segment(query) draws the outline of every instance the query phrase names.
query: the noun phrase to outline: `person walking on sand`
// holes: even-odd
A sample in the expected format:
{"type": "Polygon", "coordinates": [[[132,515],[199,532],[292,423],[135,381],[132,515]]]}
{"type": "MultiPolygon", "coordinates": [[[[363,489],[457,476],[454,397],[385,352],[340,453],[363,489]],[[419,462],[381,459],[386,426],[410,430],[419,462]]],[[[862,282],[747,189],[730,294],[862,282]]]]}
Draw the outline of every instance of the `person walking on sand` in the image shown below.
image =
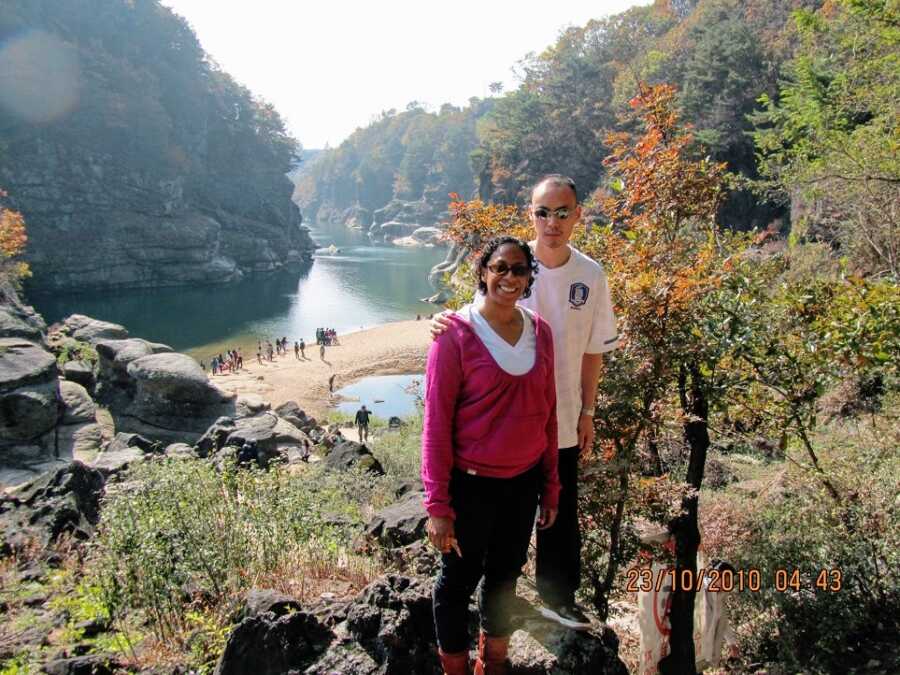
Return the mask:
{"type": "Polygon", "coordinates": [[[538,265],[528,244],[513,237],[497,237],[487,244],[475,264],[476,279],[485,299],[480,305],[471,304],[446,317],[450,327],[430,346],[426,369],[425,413],[422,440],[422,470],[429,540],[443,555],[433,594],[433,611],[441,664],[446,675],[468,674],[468,609],[470,597],[480,583],[479,605],[481,621],[475,674],[506,674],[508,645],[514,628],[510,610],[515,598],[516,582],[526,561],[536,512],[540,506],[538,528],[545,529],[555,522],[560,487],[558,474],[556,396],[554,384],[554,345],[549,325],[539,315],[516,305],[520,298],[529,296],[538,265]]]}
{"type": "Polygon", "coordinates": [[[299,347],[302,359],[306,360],[305,353],[305,342],[303,338],[300,339],[299,347]]]}
{"type": "Polygon", "coordinates": [[[299,343],[295,340],[294,347],[295,359],[298,360],[300,359],[299,352],[300,351],[299,347],[299,343]]]}
{"type": "Polygon", "coordinates": [[[355,423],[357,427],[359,438],[359,442],[362,443],[367,442],[368,438],[368,430],[370,415],[370,410],[369,412],[364,404],[357,412],[355,418],[355,423]]]}
{"type": "MultiPolygon", "coordinates": [[[[581,536],[578,518],[578,456],[592,447],[594,436],[593,416],[599,378],[603,367],[603,354],[618,347],[618,335],[606,276],[602,266],[568,244],[581,215],[575,183],[570,177],[550,173],[538,181],[532,191],[530,218],[537,238],[530,245],[540,265],[532,296],[519,301],[520,306],[538,312],[551,326],[555,344],[555,379],[557,399],[560,492],[559,513],[554,526],[537,532],[536,585],[542,604],[540,613],[564,626],[579,630],[590,629],[590,621],[574,600],[581,578],[581,536]]],[[[448,323],[442,314],[432,322],[432,334],[440,333],[448,323]]]]}
{"type": "Polygon", "coordinates": [[[325,359],[325,345],[323,341],[320,345],[319,351],[320,355],[320,358],[323,362],[325,359]]]}

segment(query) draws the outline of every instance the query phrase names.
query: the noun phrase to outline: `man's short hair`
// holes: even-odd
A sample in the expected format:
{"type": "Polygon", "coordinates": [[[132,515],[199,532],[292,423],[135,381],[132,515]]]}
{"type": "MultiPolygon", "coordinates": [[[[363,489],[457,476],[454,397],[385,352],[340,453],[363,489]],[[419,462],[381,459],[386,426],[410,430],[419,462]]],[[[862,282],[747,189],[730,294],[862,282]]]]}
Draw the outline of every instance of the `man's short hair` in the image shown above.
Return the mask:
{"type": "Polygon", "coordinates": [[[556,187],[568,187],[572,191],[577,204],[578,202],[578,195],[576,185],[573,179],[567,176],[557,173],[543,175],[533,186],[531,191],[532,195],[536,189],[545,183],[549,183],[556,187]]]}

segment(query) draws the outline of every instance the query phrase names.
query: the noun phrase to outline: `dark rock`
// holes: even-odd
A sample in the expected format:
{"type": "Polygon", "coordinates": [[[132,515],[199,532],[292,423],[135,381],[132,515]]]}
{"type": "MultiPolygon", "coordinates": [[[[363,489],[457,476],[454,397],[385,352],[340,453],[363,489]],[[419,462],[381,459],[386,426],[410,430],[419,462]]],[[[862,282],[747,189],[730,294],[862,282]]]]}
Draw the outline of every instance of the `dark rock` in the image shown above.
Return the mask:
{"type": "Polygon", "coordinates": [[[18,574],[18,578],[20,582],[40,582],[46,577],[44,570],[39,565],[33,564],[21,570],[18,574]]]}
{"type": "Polygon", "coordinates": [[[45,546],[66,533],[80,539],[88,539],[99,519],[101,497],[104,490],[105,481],[102,473],[75,460],[68,465],[53,472],[49,472],[0,499],[0,529],[9,549],[15,550],[28,543],[29,537],[34,537],[45,546]]]}
{"type": "Polygon", "coordinates": [[[389,418],[388,425],[389,429],[399,429],[404,423],[399,417],[393,416],[389,418]]]}
{"type": "Polygon", "coordinates": [[[618,657],[618,639],[614,632],[607,627],[585,631],[572,631],[541,617],[535,612],[534,617],[523,621],[522,629],[513,634],[510,644],[510,661],[514,672],[553,675],[579,675],[586,673],[601,675],[628,675],[628,669],[618,657]]]}
{"type": "Polygon", "coordinates": [[[330,469],[342,471],[358,466],[370,473],[377,475],[384,475],[384,470],[380,463],[371,453],[366,446],[349,440],[342,440],[331,449],[324,461],[326,466],[330,469]]]}
{"type": "Polygon", "coordinates": [[[240,419],[235,422],[235,428],[226,439],[226,444],[241,447],[248,442],[254,444],[261,450],[274,457],[278,453],[290,447],[307,447],[311,444],[309,438],[295,426],[283,420],[275,414],[268,412],[256,416],[240,419]]]}
{"type": "Polygon", "coordinates": [[[277,617],[283,616],[291,612],[301,612],[301,605],[296,599],[271,589],[258,589],[254,588],[247,593],[244,611],[244,617],[253,617],[270,612],[277,617]]]}
{"type": "Polygon", "coordinates": [[[218,675],[282,675],[286,673],[299,673],[305,671],[332,642],[335,635],[312,615],[303,611],[294,611],[281,616],[270,613],[245,618],[231,633],[214,672],[218,675]]]}
{"type": "Polygon", "coordinates": [[[125,469],[134,462],[143,461],[148,454],[161,452],[162,448],[159,444],[137,434],[123,432],[119,432],[103,452],[99,453],[91,465],[108,475],[117,473],[125,469]]]}
{"type": "Polygon", "coordinates": [[[37,326],[31,323],[11,306],[0,306],[0,337],[10,337],[21,338],[31,341],[41,341],[41,329],[37,326]]]}
{"type": "Polygon", "coordinates": [[[378,670],[364,670],[359,672],[400,673],[440,673],[437,657],[432,614],[432,582],[392,575],[375,581],[365,588],[347,609],[346,631],[358,646],[335,645],[310,673],[350,672],[353,666],[376,662],[378,670]]]}
{"type": "Polygon", "coordinates": [[[300,409],[296,402],[289,401],[276,408],[274,412],[280,417],[305,433],[310,434],[312,430],[318,426],[315,418],[308,416],[304,411],[300,409]]]}
{"type": "Polygon", "coordinates": [[[61,323],[61,331],[79,341],[87,342],[93,345],[101,340],[121,340],[129,337],[128,331],[121,325],[103,321],[79,314],[72,314],[61,323]]]}
{"type": "Polygon", "coordinates": [[[64,380],[59,383],[60,396],[64,407],[64,412],[59,424],[68,425],[95,421],[96,406],[85,387],[75,382],[64,380]]]}
{"type": "Polygon", "coordinates": [[[366,535],[379,541],[382,546],[395,547],[411,544],[421,539],[424,535],[428,517],[423,505],[424,493],[418,492],[407,493],[404,498],[380,511],[369,523],[366,529],[366,535]]]}
{"type": "Polygon", "coordinates": [[[229,417],[220,417],[209,427],[195,445],[196,450],[199,456],[205,458],[217,452],[223,448],[228,437],[235,428],[235,421],[229,417]]]}
{"type": "Polygon", "coordinates": [[[96,617],[92,619],[79,622],[75,624],[74,628],[80,632],[83,638],[91,638],[106,632],[110,629],[110,624],[107,619],[100,617],[96,617]]]}
{"type": "Polygon", "coordinates": [[[166,446],[164,453],[168,458],[187,459],[196,459],[198,456],[193,447],[184,443],[174,443],[166,446]]]}
{"type": "Polygon", "coordinates": [[[37,438],[55,426],[59,414],[57,369],[55,357],[41,346],[19,338],[0,338],[0,444],[8,444],[37,438]]]}
{"type": "Polygon", "coordinates": [[[394,492],[395,498],[399,499],[410,492],[424,492],[424,487],[422,482],[419,478],[414,480],[404,480],[395,488],[394,492]]]}
{"type": "Polygon", "coordinates": [[[62,368],[65,379],[80,384],[88,391],[92,391],[96,383],[93,368],[88,362],[80,360],[70,360],[65,363],[62,368]]]}
{"type": "Polygon", "coordinates": [[[50,675],[114,675],[121,667],[115,657],[108,655],[85,655],[69,658],[57,659],[44,665],[42,671],[50,675]]]}

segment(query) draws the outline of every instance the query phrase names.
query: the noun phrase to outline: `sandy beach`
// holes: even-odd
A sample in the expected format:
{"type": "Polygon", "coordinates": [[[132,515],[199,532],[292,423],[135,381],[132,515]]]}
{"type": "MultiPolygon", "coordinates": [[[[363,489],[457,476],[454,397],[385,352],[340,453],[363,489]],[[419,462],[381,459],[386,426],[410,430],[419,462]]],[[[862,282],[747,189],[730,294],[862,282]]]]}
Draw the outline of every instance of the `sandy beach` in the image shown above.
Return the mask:
{"type": "Polygon", "coordinates": [[[394,322],[364,330],[339,336],[340,345],[326,348],[324,360],[320,360],[318,344],[306,344],[306,360],[296,360],[293,350],[293,341],[289,341],[287,354],[276,355],[271,363],[263,357],[263,364],[258,364],[255,353],[244,352],[244,369],[236,374],[210,376],[210,380],[225,391],[240,394],[259,394],[275,407],[287,401],[295,400],[303,410],[320,419],[330,408],[328,378],[335,374],[334,389],[339,389],[367,376],[424,373],[427,352],[430,342],[429,321],[424,319],[394,322]]]}

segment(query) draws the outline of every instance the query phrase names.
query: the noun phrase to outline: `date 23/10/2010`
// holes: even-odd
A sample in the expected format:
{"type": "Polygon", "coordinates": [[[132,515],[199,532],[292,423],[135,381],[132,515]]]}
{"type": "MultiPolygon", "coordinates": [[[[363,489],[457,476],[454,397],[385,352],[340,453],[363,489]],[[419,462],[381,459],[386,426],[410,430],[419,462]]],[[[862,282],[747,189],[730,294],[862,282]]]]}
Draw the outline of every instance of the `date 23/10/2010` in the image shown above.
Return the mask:
{"type": "MultiPolygon", "coordinates": [[[[756,568],[734,570],[729,568],[713,569],[700,568],[696,571],[689,569],[677,570],[672,567],[654,571],[649,568],[631,568],[627,570],[626,592],[647,592],[664,590],[699,591],[705,587],[708,592],[721,592],[742,591],[759,592],[762,588],[765,575],[756,568]]],[[[770,580],[766,574],[766,582],[778,592],[797,592],[804,588],[827,592],[838,592],[842,589],[843,575],[841,569],[825,569],[815,570],[812,575],[804,574],[798,569],[777,569],[770,580]]]]}

